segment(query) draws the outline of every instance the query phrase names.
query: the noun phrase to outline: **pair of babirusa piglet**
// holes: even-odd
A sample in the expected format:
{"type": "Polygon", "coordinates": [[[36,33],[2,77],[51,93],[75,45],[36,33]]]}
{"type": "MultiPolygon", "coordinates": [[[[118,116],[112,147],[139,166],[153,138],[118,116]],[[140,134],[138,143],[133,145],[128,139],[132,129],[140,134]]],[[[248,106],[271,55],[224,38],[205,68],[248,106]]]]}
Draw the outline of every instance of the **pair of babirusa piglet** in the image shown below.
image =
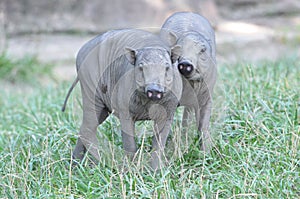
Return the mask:
{"type": "Polygon", "coordinates": [[[73,152],[72,158],[82,160],[86,152],[92,154],[98,161],[101,157],[100,146],[97,136],[97,128],[112,112],[120,121],[123,147],[128,158],[132,160],[138,149],[135,140],[135,122],[141,120],[153,120],[154,128],[150,163],[150,167],[154,170],[160,169],[163,164],[162,157],[164,153],[164,149],[177,106],[184,106],[184,110],[182,122],[183,129],[187,126],[189,121],[194,119],[190,116],[195,115],[195,119],[201,139],[201,149],[208,153],[212,145],[212,140],[209,130],[209,123],[212,105],[212,94],[217,74],[215,36],[214,31],[207,19],[195,13],[187,12],[178,12],[169,17],[162,26],[159,36],[141,29],[126,29],[109,31],[96,37],[85,44],[80,50],[76,58],[77,77],[67,95],[63,109],[72,90],[79,80],[81,86],[83,109],[83,117],[76,146],[73,152]]]}

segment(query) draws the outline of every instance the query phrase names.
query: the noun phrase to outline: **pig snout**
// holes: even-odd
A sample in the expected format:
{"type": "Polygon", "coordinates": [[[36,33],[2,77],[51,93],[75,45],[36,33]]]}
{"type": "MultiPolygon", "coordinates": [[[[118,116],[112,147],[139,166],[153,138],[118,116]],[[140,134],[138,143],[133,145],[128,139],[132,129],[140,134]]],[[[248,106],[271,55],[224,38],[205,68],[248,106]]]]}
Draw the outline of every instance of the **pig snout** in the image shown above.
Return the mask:
{"type": "Polygon", "coordinates": [[[194,68],[193,64],[190,63],[186,61],[182,61],[184,62],[180,62],[178,65],[178,69],[181,74],[186,77],[188,77],[193,72],[194,68]]]}
{"type": "Polygon", "coordinates": [[[145,92],[147,96],[150,100],[161,100],[163,98],[164,88],[161,86],[157,84],[150,84],[145,87],[145,92]]]}

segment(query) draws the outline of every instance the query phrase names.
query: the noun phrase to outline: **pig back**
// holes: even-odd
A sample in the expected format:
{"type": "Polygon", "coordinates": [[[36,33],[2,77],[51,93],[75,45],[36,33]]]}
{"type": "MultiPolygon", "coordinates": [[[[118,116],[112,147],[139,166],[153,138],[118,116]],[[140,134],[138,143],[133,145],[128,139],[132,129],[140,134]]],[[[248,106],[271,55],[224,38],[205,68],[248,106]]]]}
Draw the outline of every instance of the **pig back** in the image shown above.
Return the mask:
{"type": "Polygon", "coordinates": [[[208,20],[204,17],[198,14],[190,12],[178,12],[174,14],[167,18],[162,27],[161,30],[160,34],[163,39],[167,38],[170,31],[178,37],[176,38],[180,38],[183,34],[191,32],[197,32],[204,36],[206,40],[210,43],[212,47],[213,55],[215,56],[216,47],[215,46],[215,34],[213,29],[211,25],[208,20]]]}
{"type": "MultiPolygon", "coordinates": [[[[76,62],[78,75],[81,84],[84,100],[90,99],[88,103],[96,104],[92,102],[94,97],[102,101],[111,110],[111,94],[116,84],[122,76],[134,68],[125,57],[125,48],[127,47],[135,49],[139,49],[145,47],[163,47],[168,49],[159,38],[159,37],[153,34],[142,30],[132,29],[124,29],[120,30],[116,30],[110,31],[96,37],[85,44],[79,51],[76,62]]],[[[126,86],[130,87],[131,82],[127,82],[126,86]]]]}

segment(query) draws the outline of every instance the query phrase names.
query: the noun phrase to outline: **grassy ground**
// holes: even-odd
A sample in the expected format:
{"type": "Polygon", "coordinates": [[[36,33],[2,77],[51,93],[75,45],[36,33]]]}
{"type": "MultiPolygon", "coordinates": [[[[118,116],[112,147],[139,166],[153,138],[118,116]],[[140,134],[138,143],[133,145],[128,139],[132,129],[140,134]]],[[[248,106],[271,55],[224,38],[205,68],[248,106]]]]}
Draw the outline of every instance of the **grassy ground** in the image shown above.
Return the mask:
{"type": "MultiPolygon", "coordinates": [[[[122,162],[122,154],[119,122],[116,118],[110,117],[99,129],[103,151],[103,157],[98,166],[90,168],[87,160],[80,166],[72,170],[69,163],[71,152],[75,144],[81,119],[80,94],[78,87],[69,102],[66,113],[59,112],[70,83],[48,86],[31,85],[29,90],[27,86],[17,85],[22,88],[20,92],[15,92],[15,85],[0,90],[0,198],[300,198],[300,149],[299,145],[300,125],[299,109],[300,97],[300,63],[296,58],[287,58],[274,62],[261,62],[257,64],[239,64],[228,66],[219,66],[219,78],[214,97],[215,101],[211,125],[211,129],[215,138],[215,145],[210,155],[203,154],[199,149],[194,130],[190,131],[189,146],[175,139],[180,132],[180,109],[176,116],[173,128],[173,142],[168,143],[169,164],[159,173],[154,174],[146,169],[140,169],[140,160],[134,165],[127,167],[127,172],[123,172],[120,166],[122,162]]],[[[146,152],[150,143],[151,127],[149,122],[139,123],[138,142],[146,152]]],[[[1,88],[8,84],[2,80],[1,88]]],[[[33,73],[31,79],[37,74],[33,73]]]]}

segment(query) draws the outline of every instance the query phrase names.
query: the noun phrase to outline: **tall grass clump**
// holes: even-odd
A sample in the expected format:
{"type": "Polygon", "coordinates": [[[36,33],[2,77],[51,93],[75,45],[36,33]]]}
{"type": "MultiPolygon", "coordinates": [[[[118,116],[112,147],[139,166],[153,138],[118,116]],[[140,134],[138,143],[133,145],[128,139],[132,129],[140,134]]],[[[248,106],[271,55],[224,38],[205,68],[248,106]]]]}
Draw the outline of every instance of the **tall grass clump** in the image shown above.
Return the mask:
{"type": "Polygon", "coordinates": [[[50,64],[41,63],[37,58],[36,56],[27,55],[21,58],[17,58],[17,59],[9,57],[6,52],[0,52],[0,79],[5,80],[12,83],[29,83],[34,84],[39,82],[37,81],[43,78],[48,77],[46,76],[51,77],[52,73],[51,72],[52,65],[50,64]]]}
{"type": "Polygon", "coordinates": [[[243,63],[219,66],[219,77],[214,96],[214,107],[211,122],[211,130],[214,136],[214,145],[210,154],[201,153],[194,127],[189,132],[188,144],[174,139],[181,136],[181,109],[177,112],[166,151],[169,161],[161,171],[155,173],[142,166],[147,163],[147,158],[142,158],[150,150],[152,129],[149,122],[137,123],[137,142],[141,146],[141,158],[131,164],[124,164],[119,122],[115,117],[110,117],[98,128],[101,147],[102,158],[97,166],[91,166],[88,155],[84,162],[76,167],[71,167],[71,151],[75,145],[81,120],[80,93],[78,87],[70,99],[66,113],[61,113],[60,108],[69,85],[65,84],[49,87],[38,87],[29,93],[17,93],[0,90],[0,198],[292,198],[300,198],[300,154],[299,150],[300,120],[299,114],[300,92],[300,67],[299,60],[295,58],[287,58],[276,61],[268,61],[251,64],[243,63]]]}

